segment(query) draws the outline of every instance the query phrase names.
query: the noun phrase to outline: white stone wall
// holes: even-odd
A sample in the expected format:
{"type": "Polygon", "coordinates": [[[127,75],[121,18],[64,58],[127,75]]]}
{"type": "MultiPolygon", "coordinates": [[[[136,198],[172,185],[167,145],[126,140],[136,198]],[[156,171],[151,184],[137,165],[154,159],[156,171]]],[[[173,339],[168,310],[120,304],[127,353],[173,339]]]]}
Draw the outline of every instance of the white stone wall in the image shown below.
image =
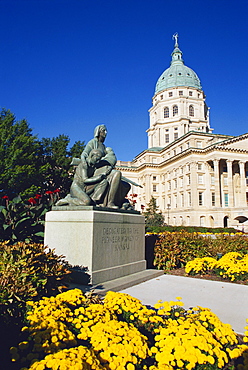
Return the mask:
{"type": "MultiPolygon", "coordinates": [[[[134,186],[131,191],[137,194],[137,209],[141,211],[141,205],[146,206],[152,195],[156,198],[157,204],[164,215],[167,223],[168,217],[168,204],[170,204],[169,215],[169,223],[176,225],[188,225],[218,227],[224,227],[224,218],[228,217],[227,224],[231,226],[248,229],[247,222],[241,225],[235,218],[241,216],[248,217],[248,206],[247,202],[248,186],[248,151],[241,150],[227,149],[228,143],[223,150],[220,146],[211,145],[214,141],[219,142],[227,139],[221,135],[217,138],[212,134],[189,133],[157,153],[146,151],[132,162],[132,168],[120,166],[123,175],[142,185],[142,189],[134,186]],[[201,142],[201,148],[197,148],[197,142],[201,142]],[[155,157],[156,163],[152,162],[155,157]]],[[[248,139],[243,138],[241,147],[248,146],[248,139]]]]}

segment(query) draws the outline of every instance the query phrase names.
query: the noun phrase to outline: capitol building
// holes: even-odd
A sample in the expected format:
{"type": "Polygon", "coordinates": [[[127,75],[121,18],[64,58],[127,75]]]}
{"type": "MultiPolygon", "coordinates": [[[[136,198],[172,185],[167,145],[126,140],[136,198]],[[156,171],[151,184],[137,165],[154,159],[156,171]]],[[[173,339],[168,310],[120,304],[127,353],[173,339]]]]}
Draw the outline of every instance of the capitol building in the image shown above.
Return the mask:
{"type": "Polygon", "coordinates": [[[248,133],[238,136],[214,134],[209,122],[209,109],[205,100],[205,95],[199,78],[195,72],[184,64],[181,51],[178,44],[177,34],[175,36],[175,45],[172,53],[171,65],[162,74],[157,81],[154,95],[152,99],[152,106],[149,110],[150,126],[147,131],[148,139],[148,148],[136,156],[134,160],[129,162],[117,161],[117,167],[123,175],[143,187],[132,186],[131,192],[137,194],[137,211],[146,207],[152,196],[156,199],[156,203],[165,217],[166,224],[175,225],[217,227],[234,227],[248,232],[248,133]]]}

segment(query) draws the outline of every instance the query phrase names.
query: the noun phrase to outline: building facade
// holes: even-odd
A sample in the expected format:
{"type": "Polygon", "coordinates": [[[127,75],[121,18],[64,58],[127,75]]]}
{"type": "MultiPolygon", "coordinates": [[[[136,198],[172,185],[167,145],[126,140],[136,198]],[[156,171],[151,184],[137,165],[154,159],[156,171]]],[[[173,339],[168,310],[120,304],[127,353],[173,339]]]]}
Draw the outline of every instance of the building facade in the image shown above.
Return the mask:
{"type": "Polygon", "coordinates": [[[121,170],[124,176],[141,185],[143,187],[133,186],[131,192],[137,194],[137,209],[140,210],[146,206],[153,195],[168,224],[175,225],[216,227],[235,227],[248,232],[248,133],[236,137],[225,135],[213,134],[209,120],[209,110],[206,103],[204,92],[197,74],[190,68],[185,65],[176,38],[170,67],[166,69],[158,79],[152,101],[152,106],[149,111],[150,117],[150,125],[147,131],[148,137],[148,148],[138,155],[130,162],[117,161],[117,168],[121,170]]]}

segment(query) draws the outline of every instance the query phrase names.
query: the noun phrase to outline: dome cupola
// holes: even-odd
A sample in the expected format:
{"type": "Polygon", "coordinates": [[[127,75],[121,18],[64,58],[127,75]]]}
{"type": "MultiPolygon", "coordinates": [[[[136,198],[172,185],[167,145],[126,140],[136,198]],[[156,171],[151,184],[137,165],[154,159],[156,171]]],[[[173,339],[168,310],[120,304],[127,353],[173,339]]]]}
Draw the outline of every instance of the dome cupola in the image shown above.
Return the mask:
{"type": "Polygon", "coordinates": [[[200,80],[195,72],[190,68],[184,65],[184,62],[182,58],[182,52],[179,48],[177,38],[178,40],[178,33],[173,36],[175,39],[175,44],[174,49],[171,55],[172,57],[171,64],[169,68],[165,70],[159,78],[157,82],[155,90],[155,94],[156,94],[164,90],[169,88],[180,87],[190,87],[195,88],[202,91],[200,80]]]}

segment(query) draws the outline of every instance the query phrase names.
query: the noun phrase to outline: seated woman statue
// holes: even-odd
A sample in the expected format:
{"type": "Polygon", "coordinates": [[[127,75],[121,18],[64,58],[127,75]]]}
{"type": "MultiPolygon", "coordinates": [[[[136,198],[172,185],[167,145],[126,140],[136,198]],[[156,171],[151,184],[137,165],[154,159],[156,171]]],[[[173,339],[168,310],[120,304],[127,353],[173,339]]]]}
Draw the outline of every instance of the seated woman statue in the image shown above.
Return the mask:
{"type": "Polygon", "coordinates": [[[107,133],[106,125],[98,125],[94,131],[94,138],[88,142],[84,150],[81,155],[81,159],[74,158],[72,164],[78,165],[70,191],[70,194],[63,199],[59,200],[56,205],[96,205],[111,208],[129,208],[129,203],[125,198],[131,187],[130,184],[122,179],[120,170],[113,169],[117,161],[114,151],[110,148],[105,146],[104,143],[107,133]]]}
{"type": "Polygon", "coordinates": [[[108,183],[106,179],[106,174],[110,169],[106,169],[106,173],[102,172],[95,173],[97,164],[99,162],[103,155],[101,151],[97,149],[92,149],[85,161],[80,161],[77,167],[75,173],[73,181],[70,189],[70,193],[64,198],[59,200],[56,205],[60,206],[65,205],[93,205],[97,204],[102,201],[103,198],[108,186],[108,183]]]}

